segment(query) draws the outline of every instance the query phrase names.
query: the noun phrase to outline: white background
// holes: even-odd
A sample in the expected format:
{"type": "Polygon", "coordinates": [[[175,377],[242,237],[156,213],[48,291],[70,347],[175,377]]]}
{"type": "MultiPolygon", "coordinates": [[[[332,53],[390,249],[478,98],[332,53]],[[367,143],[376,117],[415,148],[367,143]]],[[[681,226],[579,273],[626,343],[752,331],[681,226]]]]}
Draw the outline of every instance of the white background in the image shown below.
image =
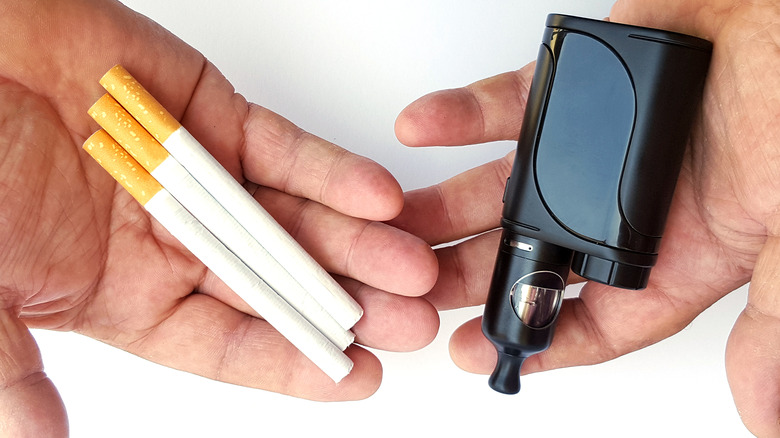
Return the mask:
{"type": "MultiPolygon", "coordinates": [[[[689,437],[747,437],[734,407],[725,376],[723,357],[727,335],[746,298],[744,288],[717,303],[678,335],[646,349],[600,365],[553,371],[524,377],[522,393],[516,396],[501,396],[488,388],[486,376],[469,375],[451,364],[447,350],[448,337],[457,325],[481,313],[480,307],[443,313],[440,335],[429,347],[414,353],[377,353],[384,365],[384,384],[372,398],[361,402],[319,403],[224,384],[165,368],[75,334],[35,331],[49,375],[56,382],[68,409],[73,437],[262,436],[424,436],[464,436],[475,434],[533,437],[689,437]]],[[[535,58],[546,14],[556,12],[600,18],[608,15],[612,0],[464,1],[292,1],[124,0],[128,6],[153,19],[211,58],[242,95],[287,117],[306,130],[381,163],[394,173],[405,189],[423,187],[500,156],[515,146],[510,142],[459,148],[407,149],[394,138],[393,122],[402,108],[423,94],[440,89],[462,86],[479,79],[518,68],[535,58]]]]}

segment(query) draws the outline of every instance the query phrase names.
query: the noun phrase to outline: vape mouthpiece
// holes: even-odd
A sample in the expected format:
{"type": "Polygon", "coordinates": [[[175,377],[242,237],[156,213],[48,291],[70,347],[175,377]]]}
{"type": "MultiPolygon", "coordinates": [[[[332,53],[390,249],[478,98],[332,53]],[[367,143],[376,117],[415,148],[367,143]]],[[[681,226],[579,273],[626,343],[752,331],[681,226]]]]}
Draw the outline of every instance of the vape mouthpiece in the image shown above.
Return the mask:
{"type": "Polygon", "coordinates": [[[489,379],[489,386],[496,391],[505,394],[517,394],[520,390],[520,370],[523,363],[526,358],[522,356],[516,356],[499,352],[498,356],[498,360],[495,368],[489,379]]]}
{"type": "Polygon", "coordinates": [[[487,338],[495,345],[498,355],[497,365],[489,381],[490,386],[497,391],[507,394],[514,394],[520,391],[520,368],[526,358],[548,348],[552,340],[552,336],[563,299],[564,290],[572,259],[572,251],[555,245],[521,236],[505,230],[503,236],[484,312],[482,329],[487,338]]]}

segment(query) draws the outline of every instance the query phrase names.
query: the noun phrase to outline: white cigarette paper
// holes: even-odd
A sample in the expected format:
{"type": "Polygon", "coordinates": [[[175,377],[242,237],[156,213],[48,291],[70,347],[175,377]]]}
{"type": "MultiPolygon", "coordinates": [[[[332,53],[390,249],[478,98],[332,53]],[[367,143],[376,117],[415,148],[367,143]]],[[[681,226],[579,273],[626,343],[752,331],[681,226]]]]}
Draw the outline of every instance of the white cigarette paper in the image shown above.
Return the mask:
{"type": "Polygon", "coordinates": [[[245,264],[225,246],[194,217],[106,132],[101,130],[92,135],[84,144],[84,149],[142,204],[145,209],[191,252],[253,309],[337,383],[347,375],[353,367],[351,359],[275,292],[245,264]]]}
{"type": "Polygon", "coordinates": [[[307,290],[302,287],[287,270],[236,221],[213,196],[209,193],[118,103],[107,93],[97,101],[88,112],[109,135],[148,171],[178,201],[231,251],[304,317],[343,351],[354,341],[354,334],[340,325],[307,290]]]}
{"type": "Polygon", "coordinates": [[[345,329],[351,328],[362,316],[362,308],[254,199],[205,149],[202,145],[121,66],[115,66],[100,81],[106,90],[151,134],[155,137],[174,158],[242,225],[295,279],[304,289],[308,290],[330,315],[345,329]]]}

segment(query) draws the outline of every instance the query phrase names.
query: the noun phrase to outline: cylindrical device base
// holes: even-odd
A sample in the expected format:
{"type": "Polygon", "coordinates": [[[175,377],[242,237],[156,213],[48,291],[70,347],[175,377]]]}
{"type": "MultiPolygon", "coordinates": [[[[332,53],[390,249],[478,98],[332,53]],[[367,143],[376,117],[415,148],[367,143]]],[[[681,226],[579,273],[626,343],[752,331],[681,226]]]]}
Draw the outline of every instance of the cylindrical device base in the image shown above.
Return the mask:
{"type": "Polygon", "coordinates": [[[520,386],[519,378],[520,368],[525,358],[545,350],[551,343],[572,259],[572,251],[558,246],[521,236],[509,230],[504,230],[483,317],[482,328],[484,334],[496,347],[498,354],[496,369],[490,379],[490,386],[497,391],[510,394],[519,392],[520,386]]]}

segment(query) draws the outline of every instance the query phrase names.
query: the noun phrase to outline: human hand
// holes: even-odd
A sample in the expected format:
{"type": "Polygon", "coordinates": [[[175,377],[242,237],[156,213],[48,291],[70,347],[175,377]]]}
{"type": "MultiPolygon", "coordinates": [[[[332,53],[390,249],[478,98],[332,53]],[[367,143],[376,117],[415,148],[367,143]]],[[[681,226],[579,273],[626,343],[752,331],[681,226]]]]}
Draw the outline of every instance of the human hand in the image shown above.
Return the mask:
{"type": "Polygon", "coordinates": [[[355,345],[346,351],[355,364],[352,374],[336,385],[264,321],[237,310],[235,295],[165,231],[82,150],[81,143],[97,128],[86,111],[103,92],[97,81],[113,64],[122,63],[220,160],[326,269],[334,273],[366,311],[354,330],[358,343],[382,349],[411,351],[432,341],[439,324],[434,307],[418,296],[428,291],[435,281],[437,268],[433,253],[424,241],[377,221],[392,219],[401,209],[404,195],[390,174],[375,163],[308,134],[269,110],[247,103],[203,56],[154,23],[115,2],[96,0],[34,2],[15,0],[0,5],[0,189],[0,407],[0,433],[15,436],[54,436],[66,433],[68,420],[55,388],[43,372],[42,361],[28,327],[76,331],[159,363],[218,380],[319,400],[359,399],[373,394],[381,381],[381,365],[371,353],[355,345]]]}
{"type": "MultiPolygon", "coordinates": [[[[780,110],[777,71],[780,66],[777,23],[780,13],[778,2],[635,0],[619,0],[611,10],[610,21],[674,30],[706,38],[715,46],[701,111],[695,124],[673,202],[659,258],[646,290],[630,292],[588,282],[577,297],[564,303],[552,348],[525,361],[525,373],[602,362],[644,347],[678,332],[717,300],[750,280],[749,301],[734,327],[727,343],[726,366],[735,401],[746,427],[759,436],[779,436],[780,365],[776,359],[780,348],[780,303],[776,291],[780,267],[780,216],[780,155],[776,143],[780,133],[776,120],[780,110]]],[[[408,193],[403,214],[391,223],[420,236],[433,245],[480,234],[458,245],[438,250],[441,277],[428,297],[440,310],[485,303],[499,236],[498,232],[481,233],[499,227],[502,192],[515,154],[472,170],[436,186],[408,193]]],[[[533,66],[481,81],[464,88],[433,93],[414,102],[401,113],[395,126],[398,139],[410,146],[455,145],[517,139],[533,66]]],[[[494,370],[496,350],[482,334],[480,318],[463,324],[453,335],[449,346],[454,361],[465,370],[487,374],[494,370]]]]}

